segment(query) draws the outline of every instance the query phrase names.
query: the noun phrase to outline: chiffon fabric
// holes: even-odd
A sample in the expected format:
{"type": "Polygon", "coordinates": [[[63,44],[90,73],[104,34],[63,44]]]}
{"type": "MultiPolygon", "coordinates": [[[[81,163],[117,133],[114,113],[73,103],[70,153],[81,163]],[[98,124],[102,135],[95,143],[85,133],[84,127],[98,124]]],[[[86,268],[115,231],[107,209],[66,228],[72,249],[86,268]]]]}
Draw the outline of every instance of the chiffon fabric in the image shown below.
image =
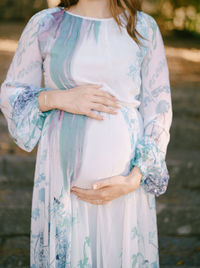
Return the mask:
{"type": "Polygon", "coordinates": [[[159,267],[159,253],[156,212],[156,197],[164,193],[168,187],[169,176],[165,160],[172,117],[172,110],[168,68],[161,34],[155,19],[144,12],[138,10],[136,28],[143,37],[139,37],[140,46],[128,35],[124,14],[118,14],[122,24],[121,30],[113,18],[96,18],[76,15],[60,7],[45,9],[35,14],[28,22],[20,38],[19,43],[6,77],[1,86],[0,103],[2,112],[7,120],[9,132],[18,146],[29,153],[38,145],[32,202],[31,231],[31,268],[76,268],[104,268],[159,267]],[[56,89],[68,90],[74,87],[86,84],[103,84],[100,89],[111,93],[119,100],[121,107],[116,115],[94,111],[104,116],[104,121],[95,120],[84,115],[73,114],[57,109],[41,112],[37,98],[40,92],[56,89]],[[140,185],[136,190],[115,199],[104,205],[95,205],[78,199],[70,190],[73,185],[87,189],[91,188],[92,182],[118,175],[128,175],[134,166],[139,166],[143,176],[140,185]],[[44,88],[42,84],[42,75],[44,75],[44,88]]]}

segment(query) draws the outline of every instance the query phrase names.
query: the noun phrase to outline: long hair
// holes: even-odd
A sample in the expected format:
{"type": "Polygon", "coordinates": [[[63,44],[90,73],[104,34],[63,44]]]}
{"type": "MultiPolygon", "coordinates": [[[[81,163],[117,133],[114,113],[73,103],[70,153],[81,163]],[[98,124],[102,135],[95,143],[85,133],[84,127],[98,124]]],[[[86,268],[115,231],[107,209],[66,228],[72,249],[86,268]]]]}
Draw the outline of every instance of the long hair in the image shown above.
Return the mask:
{"type": "MultiPolygon", "coordinates": [[[[137,20],[137,11],[141,9],[141,5],[140,0],[109,0],[109,5],[111,13],[116,22],[117,22],[118,26],[121,26],[121,22],[118,18],[118,8],[123,9],[122,13],[123,13],[125,17],[127,22],[126,26],[127,30],[128,33],[135,42],[139,45],[140,45],[140,40],[139,42],[138,36],[142,38],[144,38],[137,32],[136,28],[137,20]],[[128,12],[128,16],[125,11],[126,9],[128,12]]],[[[79,0],[61,0],[60,4],[58,6],[62,7],[69,8],[69,7],[77,4],[79,0]]]]}

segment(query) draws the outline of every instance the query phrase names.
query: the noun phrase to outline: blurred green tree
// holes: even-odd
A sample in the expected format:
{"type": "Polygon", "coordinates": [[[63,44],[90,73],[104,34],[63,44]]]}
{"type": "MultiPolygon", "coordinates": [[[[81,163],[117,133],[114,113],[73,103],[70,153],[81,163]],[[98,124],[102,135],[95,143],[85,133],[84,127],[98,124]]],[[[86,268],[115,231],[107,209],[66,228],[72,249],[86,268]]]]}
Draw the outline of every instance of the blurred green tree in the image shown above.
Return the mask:
{"type": "Polygon", "coordinates": [[[144,10],[145,8],[149,9],[150,13],[151,13],[157,17],[164,26],[166,30],[173,30],[186,31],[194,33],[199,35],[200,33],[200,0],[144,0],[144,10]]]}
{"type": "Polygon", "coordinates": [[[44,8],[46,8],[48,7],[47,2],[46,0],[0,0],[0,20],[6,21],[15,20],[19,20],[26,21],[34,14],[38,11],[44,8]]]}

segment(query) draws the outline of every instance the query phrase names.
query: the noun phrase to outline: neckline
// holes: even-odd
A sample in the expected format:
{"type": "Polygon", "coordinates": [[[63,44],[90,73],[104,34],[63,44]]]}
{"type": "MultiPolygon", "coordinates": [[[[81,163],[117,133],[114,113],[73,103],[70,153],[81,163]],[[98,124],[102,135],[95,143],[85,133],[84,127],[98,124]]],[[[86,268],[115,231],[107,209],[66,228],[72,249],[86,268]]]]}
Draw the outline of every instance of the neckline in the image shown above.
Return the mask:
{"type": "MultiPolygon", "coordinates": [[[[114,17],[104,18],[100,18],[88,16],[81,15],[73,13],[69,11],[64,8],[63,8],[66,13],[72,16],[87,20],[102,21],[114,21],[114,17]]],[[[119,16],[123,14],[122,12],[117,15],[119,16]]]]}

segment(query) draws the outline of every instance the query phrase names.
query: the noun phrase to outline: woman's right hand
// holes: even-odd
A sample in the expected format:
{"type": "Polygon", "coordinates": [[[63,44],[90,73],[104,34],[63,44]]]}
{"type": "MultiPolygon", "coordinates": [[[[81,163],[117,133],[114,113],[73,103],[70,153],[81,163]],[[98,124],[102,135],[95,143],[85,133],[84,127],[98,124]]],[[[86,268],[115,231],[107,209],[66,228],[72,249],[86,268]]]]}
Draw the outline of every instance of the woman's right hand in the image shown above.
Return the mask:
{"type": "Polygon", "coordinates": [[[117,114],[116,108],[120,108],[121,107],[118,103],[117,99],[113,95],[103,90],[99,89],[103,86],[101,85],[88,84],[86,85],[79,86],[66,90],[54,90],[44,93],[48,94],[47,99],[48,104],[50,109],[58,109],[63,110],[70,113],[79,114],[85,115],[94,119],[103,120],[103,117],[97,113],[93,112],[92,110],[113,114],[117,114]]]}

